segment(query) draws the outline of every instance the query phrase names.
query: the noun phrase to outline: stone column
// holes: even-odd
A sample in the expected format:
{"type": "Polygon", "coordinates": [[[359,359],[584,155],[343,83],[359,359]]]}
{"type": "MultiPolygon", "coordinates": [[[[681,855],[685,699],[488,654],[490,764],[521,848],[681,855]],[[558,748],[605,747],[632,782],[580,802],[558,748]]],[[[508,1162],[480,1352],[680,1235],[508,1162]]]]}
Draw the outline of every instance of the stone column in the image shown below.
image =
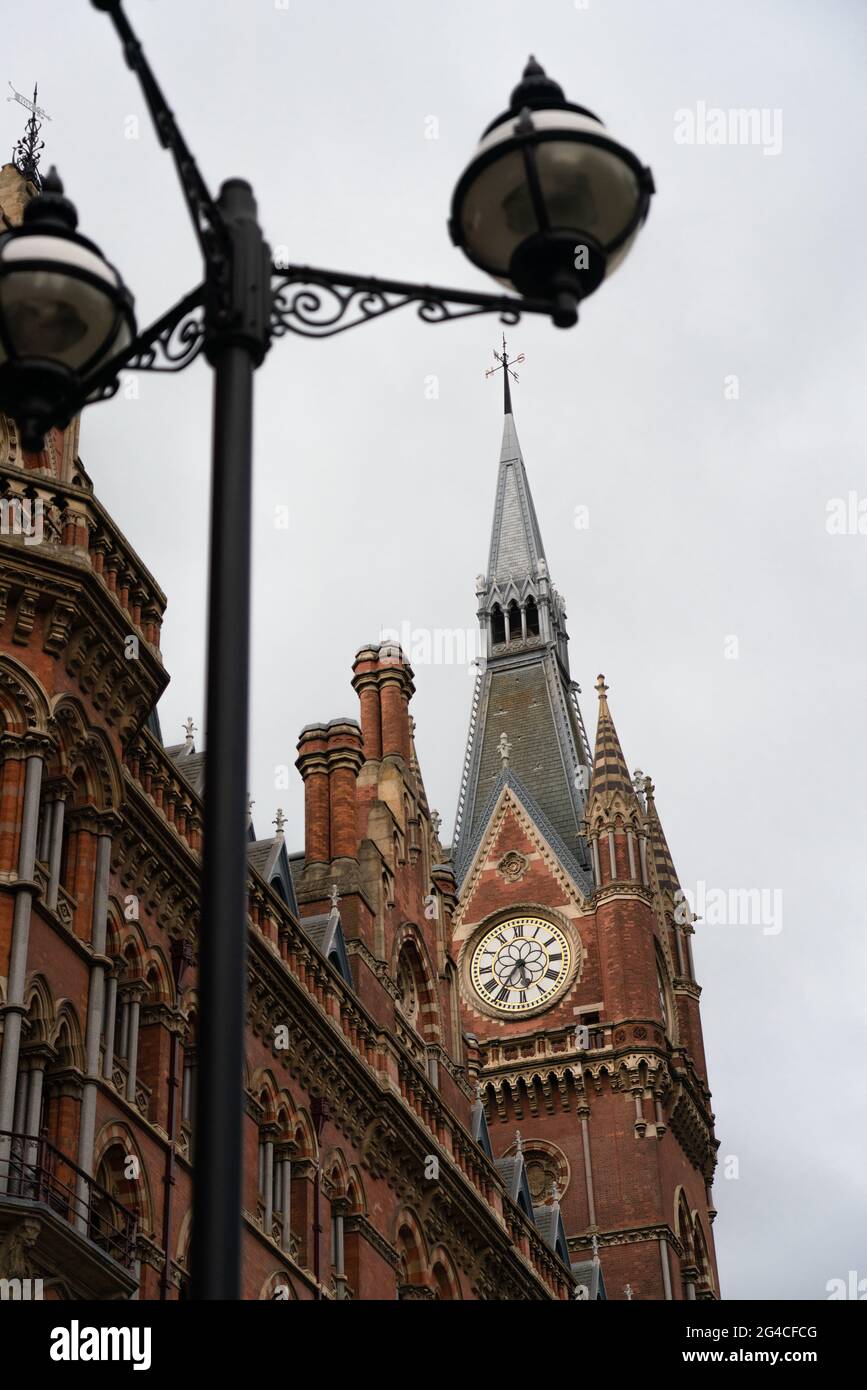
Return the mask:
{"type": "Polygon", "coordinates": [[[113,1076],[114,1048],[118,980],[116,975],[112,974],[107,980],[106,989],[104,1036],[103,1074],[106,1079],[111,1081],[113,1076]]]}
{"type": "Polygon", "coordinates": [[[290,1157],[284,1155],[280,1164],[281,1201],[283,1220],[281,1246],[284,1253],[289,1254],[291,1246],[291,1161],[290,1157]]]}
{"type": "Polygon", "coordinates": [[[128,1003],[128,1038],[127,1059],[128,1069],[126,1087],[126,1100],[135,1107],[136,1102],[137,1061],[141,1000],[142,989],[133,987],[130,993],[128,1003]]]}
{"type": "Polygon", "coordinates": [[[662,1272],[665,1297],[665,1301],[672,1301],[673,1298],[668,1253],[668,1244],[666,1238],[661,1236],[659,1242],[662,1272]]]}
{"type": "Polygon", "coordinates": [[[264,1205],[263,1226],[266,1237],[270,1238],[273,1224],[274,1176],[274,1146],[272,1137],[267,1137],[264,1146],[263,1201],[264,1205]]]}
{"type": "MultiPolygon", "coordinates": [[[[44,741],[28,738],[25,742],[26,769],[16,882],[13,886],[16,894],[14,910],[4,1023],[3,1053],[0,1062],[0,1130],[12,1130],[15,1107],[15,1096],[24,1008],[23,1002],[34,884],[33,880],[42,782],[44,741]]],[[[4,1191],[10,1148],[9,1139],[0,1137],[0,1191],[4,1191]]]]}
{"type": "Polygon", "coordinates": [[[48,907],[52,910],[56,908],[58,896],[62,856],[66,791],[60,788],[51,807],[51,825],[49,847],[49,880],[46,901],[48,907]]]}
{"type": "Polygon", "coordinates": [[[579,1117],[581,1126],[585,1176],[585,1182],[588,1205],[588,1225],[593,1229],[596,1225],[596,1219],[591,1157],[589,1139],[589,1107],[585,1105],[579,1109],[579,1117]]]}
{"type": "MultiPolygon", "coordinates": [[[[95,872],[92,899],[91,944],[93,956],[90,973],[85,1041],[85,1080],[82,1095],[77,1163],[86,1175],[92,1173],[98,1079],[100,1075],[99,1045],[103,1021],[105,968],[111,963],[105,959],[111,843],[111,831],[103,828],[98,832],[95,872]]],[[[86,1230],[88,1189],[84,1178],[80,1176],[77,1186],[78,1208],[76,1222],[79,1229],[86,1230]]]]}
{"type": "Polygon", "coordinates": [[[647,842],[645,834],[639,835],[639,853],[641,872],[641,881],[644,887],[649,885],[647,862],[647,842]]]}
{"type": "Polygon", "coordinates": [[[24,1195],[35,1195],[39,1126],[41,1114],[44,1075],[47,1058],[46,1052],[42,1050],[29,1055],[30,1064],[28,1100],[24,1130],[28,1138],[25,1145],[24,1161],[25,1181],[24,1195]]]}

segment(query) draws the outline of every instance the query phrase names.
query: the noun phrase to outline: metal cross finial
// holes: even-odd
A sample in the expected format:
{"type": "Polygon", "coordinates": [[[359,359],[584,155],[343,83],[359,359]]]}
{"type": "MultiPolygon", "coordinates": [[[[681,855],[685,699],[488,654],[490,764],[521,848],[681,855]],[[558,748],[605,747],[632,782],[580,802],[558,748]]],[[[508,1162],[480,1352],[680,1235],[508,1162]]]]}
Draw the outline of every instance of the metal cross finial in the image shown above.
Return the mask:
{"type": "Polygon", "coordinates": [[[276,825],[276,832],[278,836],[282,837],[284,832],[284,827],[287,822],[287,819],[284,814],[282,808],[278,808],[275,819],[272,823],[276,825]]]}
{"type": "Polygon", "coordinates": [[[497,747],[504,769],[508,767],[509,763],[509,757],[512,747],[512,745],[508,738],[507,733],[502,732],[497,747]]]}
{"type": "Polygon", "coordinates": [[[12,158],[12,163],[24,177],[30,180],[37,188],[41,188],[41,179],[38,166],[44,143],[39,138],[42,121],[51,119],[47,112],[37,104],[38,86],[34,86],[33,101],[29,100],[15,89],[10,80],[9,85],[13,93],[6,101],[16,101],[30,111],[30,116],[26,126],[24,135],[16,144],[12,158]]]}
{"type": "Polygon", "coordinates": [[[337,884],[333,882],[330,897],[333,909],[336,909],[340,900],[340,893],[339,895],[337,884]]]}
{"type": "Polygon", "coordinates": [[[504,390],[504,414],[511,414],[511,400],[509,382],[510,374],[517,383],[519,379],[518,374],[514,370],[514,364],[523,362],[525,358],[523,352],[512,359],[508,355],[505,335],[503,335],[502,344],[502,354],[493,349],[494,357],[500,365],[486,371],[486,379],[494,375],[499,371],[503,370],[504,390]]]}

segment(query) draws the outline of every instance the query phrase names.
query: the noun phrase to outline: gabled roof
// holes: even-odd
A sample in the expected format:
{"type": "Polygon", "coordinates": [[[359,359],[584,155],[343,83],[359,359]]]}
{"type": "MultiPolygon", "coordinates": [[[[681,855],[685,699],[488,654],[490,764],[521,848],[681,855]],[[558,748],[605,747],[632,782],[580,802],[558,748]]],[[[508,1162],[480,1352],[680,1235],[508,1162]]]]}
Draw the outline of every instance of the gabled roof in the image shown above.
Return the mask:
{"type": "Polygon", "coordinates": [[[489,1159],[493,1161],[493,1154],[484,1106],[478,1096],[471,1109],[471,1131],[472,1137],[489,1159]]]}
{"type": "Polygon", "coordinates": [[[533,1208],[533,1214],[535,1223],[543,1238],[550,1247],[556,1253],[566,1266],[570,1268],[570,1254],[559,1202],[549,1202],[533,1208]]]}
{"type": "Polygon", "coordinates": [[[529,1220],[534,1221],[534,1211],[522,1152],[495,1159],[494,1165],[504,1182],[508,1196],[523,1210],[529,1220]]]}
{"type": "Polygon", "coordinates": [[[174,763],[178,771],[197,795],[202,798],[204,792],[205,768],[206,755],[204,751],[197,751],[193,742],[185,742],[180,744],[168,746],[164,750],[174,763]]]}
{"type": "Polygon", "coordinates": [[[300,924],[305,933],[319,952],[336,967],[344,980],[350,987],[354,987],[339,911],[335,906],[329,913],[300,918],[300,924]]]}
{"type": "Polygon", "coordinates": [[[607,1301],[607,1295],[600,1261],[598,1258],[571,1263],[571,1270],[579,1289],[586,1289],[586,1295],[580,1295],[588,1301],[607,1301]]]}
{"type": "Polygon", "coordinates": [[[247,847],[248,862],[279,894],[296,917],[298,917],[298,905],[283,834],[279,834],[260,840],[251,839],[247,847]]]}
{"type": "Polygon", "coordinates": [[[571,876],[576,886],[583,896],[590,896],[592,892],[592,875],[579,861],[574,850],[566,845],[539,805],[510,765],[502,768],[478,821],[479,828],[474,838],[466,847],[466,857],[462,863],[461,877],[465,877],[473,864],[505,791],[509,791],[546,842],[562,866],[571,876]]]}

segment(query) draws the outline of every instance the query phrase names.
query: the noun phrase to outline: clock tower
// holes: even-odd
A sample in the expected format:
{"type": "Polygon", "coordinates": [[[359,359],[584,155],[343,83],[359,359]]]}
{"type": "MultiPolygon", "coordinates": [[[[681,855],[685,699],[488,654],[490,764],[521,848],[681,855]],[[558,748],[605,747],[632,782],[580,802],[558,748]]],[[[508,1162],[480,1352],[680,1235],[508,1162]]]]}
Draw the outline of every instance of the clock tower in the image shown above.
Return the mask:
{"type": "Polygon", "coordinates": [[[712,1234],[712,1183],[716,1149],[691,949],[693,926],[659,819],[651,779],[627,767],[600,676],[595,749],[591,752],[569,663],[566,605],[551,580],[514,419],[504,344],[504,425],[487,573],[476,580],[482,657],[476,679],[452,854],[459,895],[452,929],[471,1072],[484,1102],[494,1155],[522,1165],[537,1222],[542,1228],[563,1230],[584,1297],[648,1299],[706,1299],[720,1297],[712,1234]]]}

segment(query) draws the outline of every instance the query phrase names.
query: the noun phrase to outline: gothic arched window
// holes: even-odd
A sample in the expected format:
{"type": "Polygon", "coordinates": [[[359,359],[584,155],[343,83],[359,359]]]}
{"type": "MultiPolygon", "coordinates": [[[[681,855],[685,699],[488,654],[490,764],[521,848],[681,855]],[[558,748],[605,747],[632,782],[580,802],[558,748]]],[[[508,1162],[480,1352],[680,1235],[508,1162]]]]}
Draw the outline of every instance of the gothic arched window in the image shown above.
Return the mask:
{"type": "Polygon", "coordinates": [[[494,645],[505,643],[506,639],[505,628],[505,618],[502,610],[499,604],[495,604],[491,614],[491,628],[492,642],[494,645]]]}
{"type": "Polygon", "coordinates": [[[531,597],[527,602],[526,607],[526,624],[528,636],[538,636],[540,631],[539,622],[539,615],[537,605],[531,597]]]}

